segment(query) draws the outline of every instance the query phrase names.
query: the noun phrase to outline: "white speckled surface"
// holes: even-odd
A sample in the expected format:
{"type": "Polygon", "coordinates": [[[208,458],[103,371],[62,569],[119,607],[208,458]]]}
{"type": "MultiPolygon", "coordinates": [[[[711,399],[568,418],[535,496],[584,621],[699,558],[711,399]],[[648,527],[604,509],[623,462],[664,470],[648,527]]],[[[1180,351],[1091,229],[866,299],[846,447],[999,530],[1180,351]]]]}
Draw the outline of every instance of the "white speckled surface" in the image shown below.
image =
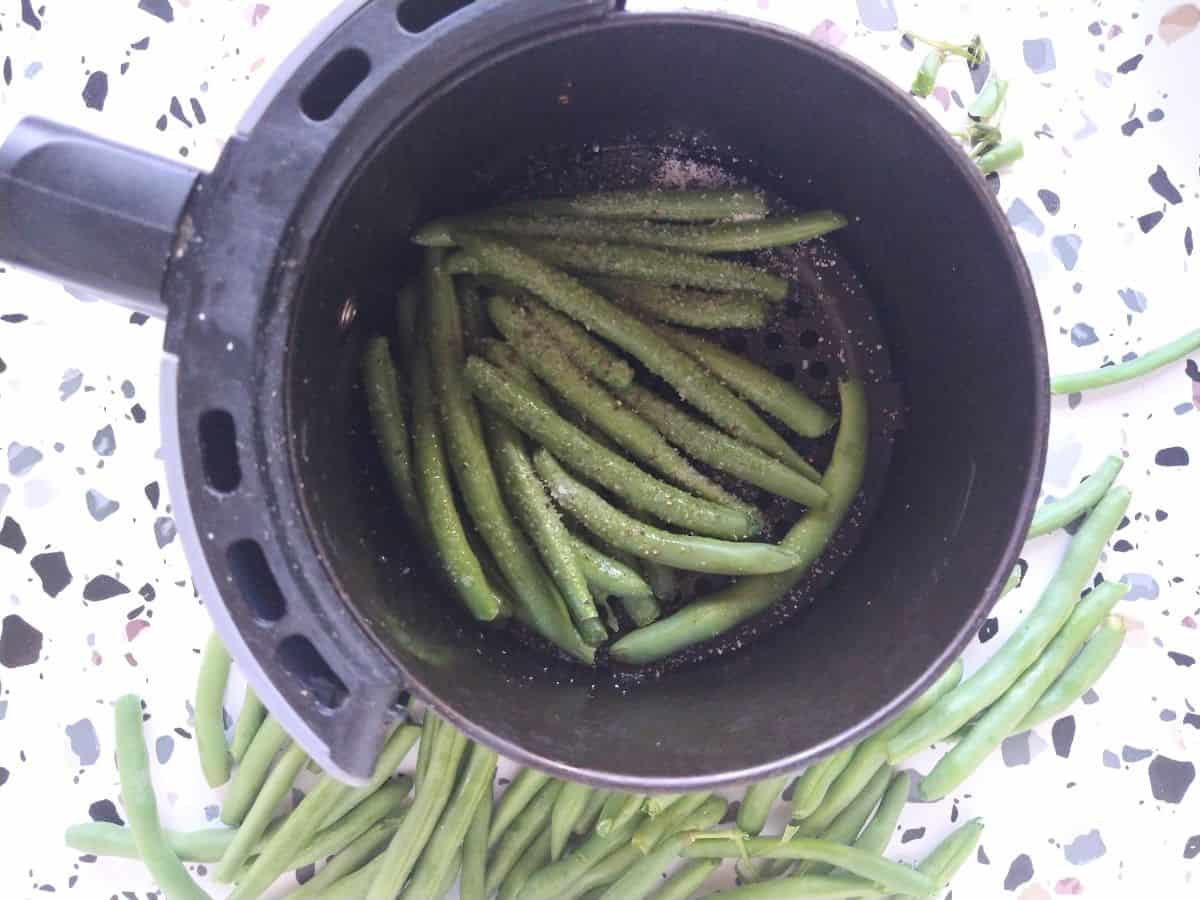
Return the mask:
{"type": "MultiPolygon", "coordinates": [[[[109,702],[130,689],[147,698],[162,815],[172,826],[197,826],[215,814],[216,800],[201,778],[190,733],[190,696],[207,623],[178,547],[158,451],[157,377],[163,326],[102,303],[80,303],[53,284],[0,266],[0,706],[0,807],[6,840],[0,859],[0,897],[144,897],[154,888],[138,864],[83,860],[60,845],[65,824],[119,813],[109,702]]],[[[1200,482],[1187,457],[1200,455],[1200,356],[1137,384],[1055,403],[1046,491],[1060,495],[1110,452],[1127,457],[1122,480],[1135,490],[1129,519],[1100,566],[1104,575],[1136,586],[1119,608],[1132,630],[1125,649],[1094,695],[1057,722],[1013,740],[950,801],[907,807],[890,853],[917,860],[958,820],[980,815],[988,822],[979,859],[965,867],[952,891],[958,898],[1195,897],[1200,893],[1200,789],[1193,782],[1200,751],[1200,631],[1200,482]]],[[[1196,4],[1101,2],[1003,4],[762,0],[713,1],[688,7],[734,11],[821,35],[906,86],[921,56],[903,47],[894,24],[938,36],[984,34],[994,69],[1013,81],[1004,129],[1024,138],[1027,157],[1000,178],[999,192],[1037,280],[1053,370],[1075,370],[1146,349],[1200,324],[1200,277],[1190,235],[1200,229],[1200,28],[1196,4]]],[[[0,10],[0,132],[21,114],[39,113],[206,167],[267,74],[330,4],[191,0],[12,0],[0,10]]],[[[982,660],[1036,599],[1066,541],[1061,534],[1029,546],[1026,583],[999,605],[967,662],[982,660]]],[[[941,91],[926,106],[954,128],[964,117],[953,92],[941,91]]],[[[949,67],[942,83],[969,100],[974,91],[965,69],[949,67]]],[[[633,9],[678,8],[676,0],[629,0],[633,9]]]]}

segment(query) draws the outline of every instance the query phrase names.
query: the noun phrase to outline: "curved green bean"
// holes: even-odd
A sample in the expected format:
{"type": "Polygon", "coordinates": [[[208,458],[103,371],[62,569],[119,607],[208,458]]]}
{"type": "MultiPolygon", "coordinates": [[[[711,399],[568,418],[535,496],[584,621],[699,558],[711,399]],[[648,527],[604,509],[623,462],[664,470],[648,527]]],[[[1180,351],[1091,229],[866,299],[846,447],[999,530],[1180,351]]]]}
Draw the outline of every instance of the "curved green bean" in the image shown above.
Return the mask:
{"type": "MultiPolygon", "coordinates": [[[[822,829],[811,836],[841,844],[857,846],[856,839],[867,823],[886,791],[893,773],[892,767],[884,765],[875,772],[859,794],[822,829]]],[[[796,865],[792,873],[796,875],[811,874],[827,874],[833,867],[808,861],[796,865]]],[[[801,828],[800,837],[809,836],[801,828]]]]}
{"type": "Polygon", "coordinates": [[[285,743],[290,743],[288,736],[276,719],[268,717],[258,730],[239,766],[234,773],[221,807],[220,818],[224,824],[235,827],[240,824],[254,802],[268,776],[271,764],[276,754],[285,743]]]}
{"type": "Polygon", "coordinates": [[[820,437],[830,430],[836,421],[833,416],[794,385],[750,361],[702,337],[659,324],[654,330],[673,345],[689,354],[738,394],[781,421],[799,435],[812,438],[820,437]]]}
{"type": "Polygon", "coordinates": [[[746,329],[764,327],[769,316],[769,302],[752,292],[711,292],[635,280],[596,276],[583,279],[585,284],[619,305],[659,321],[703,329],[746,329]]]}
{"type": "Polygon", "coordinates": [[[808,817],[820,806],[833,782],[848,765],[854,754],[855,746],[851,745],[840,750],[808,767],[800,776],[793,791],[791,817],[793,821],[799,821],[808,817]]]}
{"type": "Polygon", "coordinates": [[[1118,616],[1109,616],[1057,679],[1042,695],[1018,726],[1014,729],[1014,733],[1028,730],[1065,711],[1099,680],[1120,651],[1126,632],[1124,620],[1118,616]]]}
{"type": "MultiPolygon", "coordinates": [[[[372,775],[367,784],[353,789],[329,814],[322,823],[322,828],[328,828],[376,796],[398,770],[400,765],[420,736],[421,730],[413,724],[404,724],[396,727],[389,736],[377,759],[372,775]]],[[[411,790],[413,779],[407,775],[398,777],[394,783],[402,788],[406,783],[405,794],[411,790]]]]}
{"type": "Polygon", "coordinates": [[[960,785],[1017,727],[1045,692],[1063,672],[1091,634],[1127,592],[1128,587],[1121,582],[1103,582],[1077,605],[1073,612],[1035,662],[1022,673],[1002,695],[985,710],[966,735],[941,758],[919,786],[919,794],[925,800],[939,800],[960,785]]]}
{"type": "Polygon", "coordinates": [[[267,715],[266,708],[251,688],[246,686],[243,703],[234,726],[233,735],[230,744],[230,755],[235,763],[240,763],[248,750],[254,737],[267,715]]]}
{"type": "Polygon", "coordinates": [[[609,649],[613,658],[624,663],[641,664],[655,661],[683,648],[714,637],[766,610],[796,584],[808,568],[819,556],[841,523],[858,493],[866,463],[868,432],[866,395],[861,382],[848,381],[841,384],[841,420],[831,462],[820,483],[831,495],[825,508],[806,511],[778,545],[797,553],[801,562],[787,573],[741,579],[732,586],[695,601],[677,613],[619,639],[609,649]]]}
{"type": "Polygon", "coordinates": [[[486,873],[487,845],[494,803],[493,791],[489,788],[481,799],[463,842],[459,891],[460,900],[486,900],[486,873]]]}
{"type": "Polygon", "coordinates": [[[213,876],[216,881],[224,883],[232,882],[237,875],[241,866],[252,853],[269,826],[275,809],[288,793],[300,771],[308,761],[308,757],[299,745],[290,744],[270,772],[241,823],[233,840],[214,869],[213,876]]]}
{"type": "Polygon", "coordinates": [[[523,852],[517,862],[509,871],[499,886],[496,900],[517,900],[521,891],[531,875],[552,859],[550,850],[552,838],[549,830],[542,830],[523,852]]]}
{"type": "Polygon", "coordinates": [[[606,541],[638,557],[649,558],[679,569],[720,574],[769,574],[788,570],[799,562],[798,555],[774,545],[754,542],[734,542],[699,536],[679,535],[656,528],[626,515],[580,482],[568,475],[546,450],[535,452],[534,464],[539,474],[546,483],[555,502],[566,510],[585,527],[606,541]]]}
{"type": "Polygon", "coordinates": [[[393,818],[382,820],[361,835],[319,869],[313,877],[287,896],[289,900],[330,900],[334,898],[345,898],[349,900],[361,900],[369,887],[375,873],[382,864],[382,857],[375,855],[389,844],[399,826],[401,819],[393,818]]]}
{"type": "Polygon", "coordinates": [[[652,598],[654,594],[648,583],[630,566],[603,553],[576,536],[571,536],[571,545],[577,561],[590,588],[597,593],[607,596],[652,598]]]}
{"type": "MultiPolygon", "coordinates": [[[[293,853],[285,866],[285,870],[294,870],[322,860],[340,851],[383,820],[395,818],[402,812],[405,799],[412,789],[412,779],[405,775],[397,778],[381,787],[346,814],[329,823],[329,814],[322,821],[320,829],[307,843],[293,853]]],[[[273,836],[274,829],[268,829],[267,836],[273,836]]]]}
{"type": "Polygon", "coordinates": [[[490,793],[498,760],[496,754],[479,744],[472,744],[454,793],[445,807],[401,895],[401,900],[422,900],[443,894],[435,893],[441,884],[456,871],[455,864],[460,861],[459,853],[476,811],[485,793],[490,793]]]}
{"type": "Polygon", "coordinates": [[[488,849],[492,849],[512,822],[552,778],[537,769],[527,768],[521,770],[504,790],[495,806],[489,831],[487,845],[488,849]]]}
{"type": "Polygon", "coordinates": [[[415,463],[407,416],[408,401],[399,371],[394,364],[387,339],[381,336],[368,339],[363,355],[361,367],[369,414],[378,447],[393,489],[410,524],[420,536],[425,537],[425,516],[414,479],[415,463]]]}
{"type": "Polygon", "coordinates": [[[158,886],[170,900],[207,900],[208,896],[192,879],[178,857],[173,853],[160,824],[143,733],[141,700],[137,695],[127,694],[118,699],[114,705],[115,735],[118,771],[126,816],[138,853],[158,886]]]}
{"type": "Polygon", "coordinates": [[[457,729],[447,724],[438,728],[425,779],[420,783],[413,802],[387,847],[379,857],[382,861],[364,896],[368,900],[394,900],[412,872],[451,797],[460,763],[469,742],[457,729]]]}
{"type": "Polygon", "coordinates": [[[488,310],[492,320],[516,350],[525,364],[556,394],[583,417],[631,455],[675,484],[705,499],[735,508],[757,521],[757,513],[697,470],[666,441],[656,428],[624,406],[577,367],[546,333],[540,331],[526,313],[526,308],[507,297],[496,295],[489,300],[488,310]]]}
{"type": "MultiPolygon", "coordinates": [[[[65,845],[82,853],[132,859],[141,858],[132,830],[109,822],[87,822],[68,826],[65,832],[65,845]]],[[[163,829],[163,834],[172,853],[182,861],[210,863],[218,861],[233,838],[235,830],[227,828],[212,828],[182,832],[163,829]]]]}
{"type": "Polygon", "coordinates": [[[1027,535],[1027,540],[1040,536],[1068,525],[1095,506],[1114,483],[1123,466],[1123,459],[1109,455],[1098,468],[1066,496],[1042,505],[1035,514],[1027,535]]]}
{"type": "MultiPolygon", "coordinates": [[[[910,773],[903,771],[892,776],[876,810],[853,844],[857,848],[865,851],[882,855],[886,850],[893,837],[903,810],[907,803],[912,780],[910,773]]],[[[889,767],[880,771],[890,771],[889,767]]]]}
{"type": "Polygon", "coordinates": [[[548,824],[554,803],[564,783],[551,779],[518,815],[504,832],[494,848],[488,862],[485,885],[488,893],[496,891],[527,848],[548,824]]]}
{"type": "Polygon", "coordinates": [[[520,900],[560,900],[584,874],[618,848],[628,843],[640,824],[642,816],[636,816],[602,834],[597,831],[557,862],[552,863],[530,877],[520,896],[520,900]]]}
{"type": "Polygon", "coordinates": [[[722,863],[718,860],[690,860],[680,867],[669,877],[662,882],[658,890],[651,895],[651,900],[688,900],[722,863]]]}
{"type": "Polygon", "coordinates": [[[565,782],[552,808],[549,833],[550,838],[549,859],[556,860],[561,856],[572,833],[575,823],[582,814],[594,790],[589,785],[573,782],[565,782]]]}
{"type": "Polygon", "coordinates": [[[202,772],[209,787],[218,787],[230,780],[231,760],[224,730],[223,698],[231,666],[231,659],[219,637],[214,633],[209,636],[203,652],[197,684],[194,715],[194,730],[202,772]]]}
{"type": "MultiPolygon", "coordinates": [[[[963,864],[971,857],[979,843],[984,827],[982,820],[976,817],[966,823],[943,840],[918,866],[918,871],[927,874],[936,882],[938,890],[948,886],[954,875],[963,864]]],[[[905,900],[905,897],[926,896],[924,895],[902,895],[898,900],[905,900]]]]}
{"type": "Polygon", "coordinates": [[[635,384],[620,392],[620,396],[631,408],[655,427],[671,442],[699,461],[773,493],[809,506],[822,507],[828,500],[828,492],[818,484],[822,474],[805,461],[805,469],[791,465],[702,422],[643,386],[635,384]]]}
{"type": "Polygon", "coordinates": [[[501,614],[504,604],[490,584],[468,539],[456,504],[436,410],[427,347],[417,346],[412,362],[414,446],[418,486],[433,542],[450,583],[467,609],[475,616],[494,619],[501,614]]]}
{"type": "Polygon", "coordinates": [[[466,380],[480,400],[548,450],[568,461],[574,470],[610,490],[635,508],[646,511],[667,522],[699,533],[736,540],[753,534],[757,526],[744,513],[693,496],[652,476],[619,454],[605,447],[568,422],[551,407],[520,388],[512,379],[479,357],[471,357],[466,364],[466,380]]]}
{"type": "Polygon", "coordinates": [[[673,386],[686,400],[732,434],[778,456],[794,454],[790,446],[746,403],[705,370],[694,358],[673,346],[646,323],[628,313],[568,275],[513,246],[497,240],[471,237],[463,239],[467,248],[483,267],[541,298],[547,305],[568,316],[589,330],[619,346],[673,386]]]}
{"type": "Polygon", "coordinates": [[[784,775],[764,779],[750,786],[743,795],[737,817],[737,825],[740,830],[751,836],[758,835],[764,828],[771,809],[791,780],[792,775],[784,775]]]}
{"type": "Polygon", "coordinates": [[[1051,392],[1055,394],[1075,393],[1123,382],[1145,375],[1176,361],[1200,349],[1200,328],[1187,333],[1175,340],[1145,353],[1133,360],[1092,370],[1057,376],[1051,379],[1051,392]]]}
{"type": "Polygon", "coordinates": [[[669,833],[651,849],[647,850],[644,858],[636,862],[602,894],[600,900],[644,900],[661,881],[661,875],[676,859],[680,851],[695,840],[695,831],[705,829],[718,824],[726,811],[727,802],[720,798],[714,798],[696,809],[688,819],[689,830],[669,833]]]}
{"type": "Polygon", "coordinates": [[[640,219],[682,221],[702,221],[734,218],[739,219],[764,218],[768,212],[766,199],[760,192],[747,188],[667,189],[657,187],[573,195],[565,197],[542,198],[510,204],[501,209],[506,212],[533,215],[554,215],[609,219],[640,219]]]}
{"type": "Polygon", "coordinates": [[[1120,523],[1131,497],[1128,489],[1117,487],[1110,490],[1092,510],[1072,539],[1064,558],[1033,611],[1028,614],[1003,647],[968,678],[894,737],[888,747],[889,762],[902,760],[928,744],[954,733],[974,716],[998,700],[1037,659],[1072,613],[1080,593],[1096,565],[1105,544],[1120,523]]]}

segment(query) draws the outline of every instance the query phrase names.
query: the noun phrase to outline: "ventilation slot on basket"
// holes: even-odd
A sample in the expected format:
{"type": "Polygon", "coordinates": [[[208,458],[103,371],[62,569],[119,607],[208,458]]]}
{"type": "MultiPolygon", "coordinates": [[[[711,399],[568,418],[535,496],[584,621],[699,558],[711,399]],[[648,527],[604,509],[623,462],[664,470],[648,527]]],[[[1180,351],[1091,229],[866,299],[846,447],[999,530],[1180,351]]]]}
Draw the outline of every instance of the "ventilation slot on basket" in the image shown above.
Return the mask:
{"type": "Polygon", "coordinates": [[[300,681],[302,686],[322,706],[330,710],[335,709],[343,703],[348,693],[344,683],[334,672],[314,645],[303,635],[291,635],[278,646],[277,656],[285,671],[300,681]]]}
{"type": "Polygon", "coordinates": [[[330,118],[342,104],[367,76],[371,69],[371,61],[365,52],[357,48],[345,48],[330,59],[304,90],[300,97],[300,106],[304,114],[313,121],[324,121],[330,118]]]}
{"type": "Polygon", "coordinates": [[[225,494],[239,487],[241,475],[236,442],[236,428],[232,415],[224,410],[216,409],[205,412],[199,419],[198,428],[203,469],[207,483],[213,489],[225,494]]]}
{"type": "Polygon", "coordinates": [[[397,9],[397,19],[400,26],[406,31],[412,34],[421,33],[455,12],[470,5],[474,0],[402,0],[397,9]]]}
{"type": "Polygon", "coordinates": [[[279,621],[286,611],[286,602],[264,554],[258,543],[251,539],[244,539],[231,544],[226,551],[227,562],[236,587],[258,620],[266,622],[279,621]]]}

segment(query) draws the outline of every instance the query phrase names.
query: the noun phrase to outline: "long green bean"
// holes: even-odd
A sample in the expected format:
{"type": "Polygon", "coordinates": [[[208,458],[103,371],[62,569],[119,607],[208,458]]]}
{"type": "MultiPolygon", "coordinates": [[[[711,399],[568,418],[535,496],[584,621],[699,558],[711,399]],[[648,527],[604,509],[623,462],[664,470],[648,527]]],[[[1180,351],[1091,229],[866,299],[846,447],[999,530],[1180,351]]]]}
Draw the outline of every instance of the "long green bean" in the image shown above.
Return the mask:
{"type": "Polygon", "coordinates": [[[702,411],[730,433],[781,458],[795,454],[786,441],[755,413],[753,409],[709,373],[694,358],[670,344],[644,322],[628,313],[568,275],[513,246],[500,241],[472,237],[464,238],[465,244],[479,264],[536,295],[549,306],[570,317],[589,330],[619,346],[673,386],[688,402],[702,411]]]}
{"type": "Polygon", "coordinates": [[[489,893],[496,891],[527,848],[548,824],[554,803],[564,783],[551,779],[518,815],[497,842],[488,861],[486,883],[486,888],[489,893]]]}
{"type": "Polygon", "coordinates": [[[197,685],[194,717],[196,742],[203,774],[209,787],[217,787],[229,781],[231,769],[231,759],[224,731],[223,699],[231,666],[231,659],[219,637],[213,632],[207,640],[203,653],[197,685]]]}
{"type": "Polygon", "coordinates": [[[764,779],[750,786],[743,795],[737,817],[737,827],[748,835],[758,835],[764,827],[772,807],[791,779],[792,775],[784,775],[764,779]]]}
{"type": "Polygon", "coordinates": [[[546,450],[535,452],[534,464],[539,474],[546,483],[555,502],[566,510],[585,527],[606,541],[638,557],[652,559],[679,569],[722,574],[766,574],[785,571],[799,563],[799,556],[787,550],[767,543],[726,541],[700,536],[678,535],[653,527],[625,514],[605,501],[601,496],[567,474],[546,450]]]}
{"type": "Polygon", "coordinates": [[[811,900],[818,897],[827,900],[849,900],[853,898],[876,898],[890,895],[891,891],[865,879],[840,876],[810,874],[796,877],[778,879],[743,885],[720,893],[721,900],[811,900]]]}
{"type": "Polygon", "coordinates": [[[652,662],[683,648],[714,637],[765,610],[793,587],[826,546],[847,513],[860,487],[866,462],[868,433],[866,396],[861,382],[848,381],[841,384],[841,420],[831,462],[820,483],[831,495],[825,508],[806,512],[778,545],[800,555],[800,563],[788,573],[741,579],[732,586],[695,601],[680,611],[651,625],[633,632],[614,643],[610,652],[615,660],[633,664],[652,662]]]}
{"type": "Polygon", "coordinates": [[[1109,455],[1097,469],[1066,496],[1045,504],[1036,511],[1026,538],[1031,539],[1061,528],[1088,512],[1099,502],[1112,485],[1123,467],[1123,459],[1109,455]]]}
{"type": "Polygon", "coordinates": [[[542,830],[522,853],[518,861],[509,871],[500,884],[497,893],[497,900],[517,900],[521,891],[531,875],[546,865],[551,859],[551,833],[547,830],[542,830]]]}
{"type": "Polygon", "coordinates": [[[270,824],[275,809],[291,789],[297,775],[308,761],[308,757],[299,745],[290,744],[270,772],[242,821],[238,826],[237,833],[213,871],[214,880],[227,884],[235,879],[241,866],[254,850],[270,824]]]}
{"type": "MultiPolygon", "coordinates": [[[[818,837],[823,840],[841,844],[858,846],[856,840],[886,791],[893,772],[892,767],[884,765],[875,772],[857,796],[823,827],[816,829],[806,829],[807,819],[795,833],[802,837],[818,837]]],[[[793,865],[791,875],[827,874],[833,867],[810,861],[804,861],[793,865]]],[[[770,869],[768,876],[778,874],[777,870],[770,869]]]]}
{"type": "Polygon", "coordinates": [[[597,593],[621,597],[631,596],[642,597],[653,597],[653,592],[648,583],[631,567],[601,552],[578,537],[572,536],[571,545],[589,587],[597,593]]]}
{"type": "Polygon", "coordinates": [[[840,750],[810,766],[801,774],[793,791],[791,817],[794,822],[808,817],[820,806],[833,782],[849,763],[854,754],[855,746],[851,745],[840,750]]]}
{"type": "Polygon", "coordinates": [[[632,310],[656,320],[700,329],[762,328],[769,317],[769,301],[751,292],[712,292],[635,280],[593,276],[584,279],[584,283],[624,308],[632,310]]]}
{"type": "Polygon", "coordinates": [[[1187,356],[1200,348],[1200,328],[1187,333],[1173,341],[1144,353],[1130,361],[1086,371],[1057,376],[1051,379],[1051,392],[1055,394],[1080,392],[1123,382],[1148,374],[1187,356]]]}
{"type": "Polygon", "coordinates": [[[1081,601],[1033,665],[1027,668],[1000,697],[987,708],[965,736],[940,759],[918,787],[921,797],[927,800],[941,799],[965,780],[1009,736],[1064,670],[1094,630],[1127,592],[1128,586],[1119,582],[1104,582],[1081,601]]]}
{"type": "Polygon", "coordinates": [[[234,726],[234,730],[230,745],[230,755],[235,763],[240,763],[248,750],[253,739],[267,715],[266,707],[248,685],[245,690],[243,703],[234,726]]]}
{"type": "Polygon", "coordinates": [[[430,707],[426,707],[422,721],[414,779],[416,788],[421,789],[427,774],[432,755],[437,745],[436,740],[437,733],[441,730],[443,723],[430,707]]]}
{"type": "Polygon", "coordinates": [[[519,286],[504,282],[504,293],[515,296],[523,294],[533,301],[527,304],[526,313],[535,325],[544,332],[581,368],[595,379],[609,388],[623,389],[633,382],[634,374],[631,365],[615,351],[571,318],[537,300],[536,295],[527,292],[519,286]]]}
{"type": "Polygon", "coordinates": [[[644,804],[646,794],[614,792],[607,801],[597,822],[596,829],[598,833],[604,834],[622,825],[641,812],[644,804]]]}
{"type": "Polygon", "coordinates": [[[1034,706],[1015,729],[1014,733],[1030,729],[1065,711],[1096,683],[1119,653],[1126,633],[1124,620],[1118,616],[1110,616],[1084,646],[1063,672],[1038,700],[1034,706]]]}
{"type": "Polygon", "coordinates": [[[126,815],[139,855],[159,887],[170,900],[208,900],[208,895],[194,882],[177,856],[173,853],[160,824],[143,733],[141,700],[137,695],[127,694],[118,699],[114,706],[115,732],[118,772],[126,815]]]}
{"type": "MultiPolygon", "coordinates": [[[[141,858],[132,829],[106,822],[88,822],[68,826],[65,833],[65,844],[72,849],[89,854],[134,859],[141,858]]],[[[227,828],[212,828],[183,832],[163,829],[163,835],[172,853],[182,861],[210,863],[218,861],[233,838],[235,830],[227,828]]]]}
{"type": "MultiPolygon", "coordinates": [[[[323,828],[329,827],[364,803],[373,798],[397,771],[401,763],[418,739],[421,732],[417,726],[410,724],[404,724],[396,727],[389,736],[378,757],[371,777],[365,785],[353,789],[334,809],[321,824],[323,828]]],[[[397,779],[396,784],[402,787],[407,784],[406,794],[411,788],[413,779],[406,775],[397,779]]]]}
{"type": "Polygon", "coordinates": [[[512,822],[525,808],[551,778],[547,774],[535,769],[527,768],[520,771],[503,792],[495,806],[489,831],[487,843],[487,848],[492,849],[512,822]]]}
{"type": "Polygon", "coordinates": [[[601,892],[624,874],[633,865],[643,859],[644,855],[641,850],[630,843],[611,852],[572,882],[556,900],[575,900],[589,895],[592,891],[601,892]]]}
{"type": "MultiPolygon", "coordinates": [[[[637,847],[643,854],[648,854],[667,836],[682,829],[685,823],[711,800],[713,795],[706,793],[694,793],[686,795],[658,816],[643,821],[631,840],[632,845],[637,847]]],[[[721,810],[722,816],[727,805],[724,800],[717,798],[722,805],[721,810]]],[[[719,814],[710,826],[720,820],[719,814]]]]}
{"type": "Polygon", "coordinates": [[[382,822],[359,838],[319,869],[313,877],[288,896],[288,900],[362,900],[383,863],[383,857],[377,854],[389,844],[399,826],[401,820],[391,819],[382,822]]]}
{"type": "Polygon", "coordinates": [[[691,355],[707,369],[736,392],[764,411],[775,417],[801,436],[813,438],[826,434],[836,421],[832,415],[790,382],[777,376],[747,359],[704,338],[669,326],[659,325],[654,330],[673,345],[691,355]]]}
{"type": "MultiPolygon", "coordinates": [[[[288,861],[285,870],[294,870],[319,861],[340,851],[381,821],[398,817],[404,806],[404,800],[412,790],[412,779],[406,775],[397,778],[381,787],[346,814],[329,823],[329,815],[326,816],[319,831],[299,849],[294,851],[288,861]]],[[[268,829],[266,837],[274,836],[275,829],[268,829]]]]}
{"type": "MultiPolygon", "coordinates": [[[[977,818],[969,821],[945,838],[918,866],[918,871],[929,875],[935,882],[939,890],[948,885],[957,871],[971,856],[978,845],[984,827],[981,819],[977,818]]],[[[896,900],[903,900],[925,895],[911,895],[901,895],[896,900]]]]}
{"type": "Polygon", "coordinates": [[[486,900],[486,867],[488,834],[490,827],[494,803],[493,792],[490,786],[481,799],[476,809],[474,817],[463,842],[460,884],[459,888],[460,900],[486,900]]]}
{"type": "Polygon", "coordinates": [[[585,807],[572,829],[574,835],[581,836],[591,831],[598,820],[611,794],[609,790],[596,790],[589,798],[585,807]]]}
{"type": "Polygon", "coordinates": [[[642,816],[635,816],[621,825],[602,834],[597,831],[557,862],[552,863],[533,875],[527,882],[519,900],[560,900],[584,874],[616,849],[628,843],[641,823],[642,816]]]}
{"type": "Polygon", "coordinates": [[[411,526],[424,538],[426,521],[414,476],[415,463],[408,414],[409,400],[396,367],[386,338],[379,336],[368,339],[362,358],[361,369],[369,414],[379,451],[393,489],[411,526]]]}
{"type": "Polygon", "coordinates": [[[575,782],[565,782],[556,800],[551,812],[549,858],[555,860],[561,856],[572,833],[576,821],[582,814],[594,789],[587,785],[575,782]]]}
{"type": "Polygon", "coordinates": [[[678,869],[660,885],[659,889],[651,895],[651,900],[688,900],[722,863],[718,860],[690,860],[678,869]]]}
{"type": "Polygon", "coordinates": [[[754,219],[766,217],[768,211],[765,198],[760,192],[746,188],[718,188],[678,190],[659,188],[647,188],[573,195],[565,197],[543,198],[515,203],[502,208],[503,212],[533,215],[553,215],[625,220],[636,219],[679,221],[703,221],[725,219],[754,219]]]}
{"type": "Polygon", "coordinates": [[[601,900],[642,900],[660,883],[662,872],[675,861],[681,850],[695,840],[695,831],[711,827],[719,823],[728,804],[721,798],[713,798],[703,805],[704,813],[699,806],[687,820],[689,830],[669,833],[651,849],[647,850],[644,858],[636,862],[601,895],[601,900]]]}
{"type": "Polygon", "coordinates": [[[954,733],[975,715],[999,699],[1037,658],[1051,641],[1069,617],[1085,584],[1095,567],[1105,544],[1120,522],[1132,496],[1126,488],[1117,487],[1110,490],[1092,510],[1072,539],[1064,558],[1033,611],[1028,614],[1002,648],[968,678],[889,741],[888,761],[902,760],[926,745],[954,733]]]}
{"type": "Polygon", "coordinates": [[[893,836],[904,808],[907,804],[912,781],[910,772],[898,772],[892,776],[876,810],[853,844],[858,849],[882,855],[886,850],[893,836]]]}
{"type": "Polygon", "coordinates": [[[239,766],[234,773],[221,807],[220,818],[223,823],[230,826],[239,825],[252,805],[269,773],[272,760],[283,745],[290,742],[281,725],[273,717],[268,717],[258,730],[239,766]]]}
{"type": "Polygon", "coordinates": [[[466,378],[478,398],[544,447],[569,463],[573,469],[608,489],[637,509],[651,513],[666,522],[703,534],[736,540],[753,534],[757,526],[744,513],[695,497],[652,476],[619,454],[605,447],[568,422],[547,404],[540,402],[494,366],[476,356],[467,361],[466,378]]]}

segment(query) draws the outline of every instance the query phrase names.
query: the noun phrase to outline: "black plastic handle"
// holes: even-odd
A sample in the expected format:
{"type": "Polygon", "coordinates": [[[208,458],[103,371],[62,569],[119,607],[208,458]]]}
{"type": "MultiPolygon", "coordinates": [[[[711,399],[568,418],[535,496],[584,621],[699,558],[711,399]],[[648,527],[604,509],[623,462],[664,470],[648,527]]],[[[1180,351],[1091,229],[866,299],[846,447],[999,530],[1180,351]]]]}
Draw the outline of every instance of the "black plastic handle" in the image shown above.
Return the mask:
{"type": "Polygon", "coordinates": [[[156,315],[165,314],[161,293],[167,262],[175,244],[182,214],[199,172],[192,168],[44,119],[31,117],[21,120],[0,148],[0,258],[71,285],[156,315]]]}

